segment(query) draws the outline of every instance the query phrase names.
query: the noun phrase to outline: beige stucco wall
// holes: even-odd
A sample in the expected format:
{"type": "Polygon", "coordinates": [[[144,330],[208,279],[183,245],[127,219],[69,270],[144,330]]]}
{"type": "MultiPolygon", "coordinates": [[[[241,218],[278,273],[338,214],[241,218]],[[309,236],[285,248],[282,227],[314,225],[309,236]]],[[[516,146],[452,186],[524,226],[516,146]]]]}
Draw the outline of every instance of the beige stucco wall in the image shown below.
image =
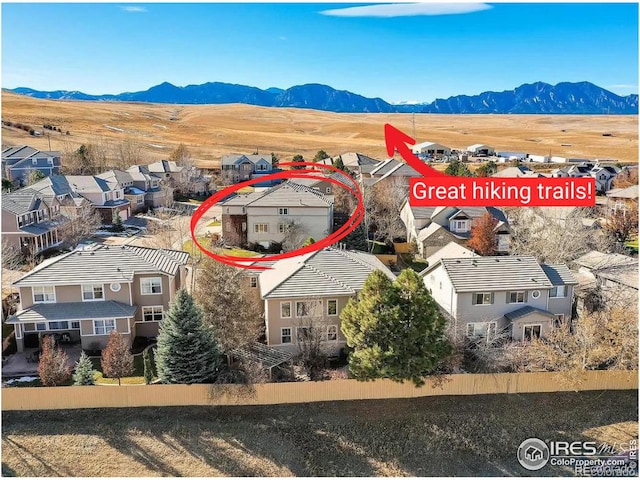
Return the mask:
{"type": "Polygon", "coordinates": [[[265,300],[265,322],[267,330],[267,344],[273,346],[283,346],[287,348],[297,348],[296,337],[296,328],[311,324],[308,319],[296,317],[296,301],[311,301],[322,300],[322,314],[317,314],[313,316],[313,323],[325,325],[337,325],[338,329],[337,342],[327,342],[328,345],[332,344],[338,349],[346,344],[346,340],[340,329],[340,313],[347,303],[350,297],[346,296],[334,296],[322,298],[301,298],[271,299],[265,300]],[[292,343],[283,345],[281,342],[281,328],[288,327],[292,328],[292,343]],[[280,304],[283,302],[291,302],[291,318],[281,318],[280,304]],[[333,300],[337,300],[337,315],[333,316],[326,315],[327,307],[327,300],[333,300]]]}
{"type": "Polygon", "coordinates": [[[262,242],[281,242],[285,238],[285,234],[279,232],[279,224],[286,224],[293,221],[301,226],[304,232],[303,237],[313,237],[316,241],[325,237],[331,232],[331,223],[332,219],[331,208],[328,204],[326,207],[299,207],[284,205],[282,206],[288,208],[288,215],[278,215],[278,207],[247,207],[247,240],[249,243],[262,242]],[[268,233],[255,233],[254,226],[257,224],[265,224],[269,224],[268,233]]]}
{"type": "Polygon", "coordinates": [[[165,310],[168,308],[171,296],[170,291],[169,278],[167,275],[157,274],[146,274],[144,275],[135,275],[132,287],[133,299],[133,304],[141,306],[151,306],[162,305],[165,310]],[[141,295],[141,278],[151,278],[153,277],[160,277],[162,280],[162,294],[141,295]]]}

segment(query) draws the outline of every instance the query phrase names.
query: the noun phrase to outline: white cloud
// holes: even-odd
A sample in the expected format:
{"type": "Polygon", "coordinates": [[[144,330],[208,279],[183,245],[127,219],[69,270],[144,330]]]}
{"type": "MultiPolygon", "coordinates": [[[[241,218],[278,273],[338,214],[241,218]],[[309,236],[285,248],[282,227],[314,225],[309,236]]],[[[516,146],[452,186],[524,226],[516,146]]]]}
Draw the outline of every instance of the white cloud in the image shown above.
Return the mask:
{"type": "Polygon", "coordinates": [[[143,7],[139,6],[121,6],[120,8],[125,11],[127,12],[138,13],[147,12],[147,9],[143,7]]]}
{"type": "Polygon", "coordinates": [[[320,13],[324,15],[344,17],[396,17],[407,16],[460,14],[469,13],[486,10],[492,8],[490,5],[481,3],[403,3],[401,4],[384,4],[353,7],[321,11],[320,13]]]}

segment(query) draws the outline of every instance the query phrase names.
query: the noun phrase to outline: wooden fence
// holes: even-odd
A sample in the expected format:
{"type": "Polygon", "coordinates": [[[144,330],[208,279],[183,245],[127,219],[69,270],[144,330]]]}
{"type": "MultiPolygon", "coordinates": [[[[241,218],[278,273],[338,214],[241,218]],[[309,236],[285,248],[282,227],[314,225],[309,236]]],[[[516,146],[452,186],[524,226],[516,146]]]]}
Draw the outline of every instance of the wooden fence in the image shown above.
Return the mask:
{"type": "Polygon", "coordinates": [[[3,411],[16,410],[44,410],[57,409],[210,405],[261,405],[307,403],[311,402],[380,399],[409,398],[429,396],[527,393],[598,390],[626,390],[638,388],[638,371],[589,371],[569,382],[567,378],[553,373],[463,374],[450,376],[440,385],[435,385],[428,381],[426,385],[417,388],[409,382],[402,384],[388,380],[365,382],[354,380],[337,380],[321,382],[277,383],[247,386],[233,385],[144,385],[57,387],[11,387],[2,389],[2,407],[3,411]]]}
{"type": "Polygon", "coordinates": [[[375,254],[375,258],[376,256],[381,262],[387,266],[389,266],[394,265],[398,263],[398,259],[396,254],[375,254]]]}
{"type": "Polygon", "coordinates": [[[395,252],[399,254],[402,253],[410,253],[411,251],[411,243],[404,242],[400,243],[399,243],[393,242],[395,252]]]}

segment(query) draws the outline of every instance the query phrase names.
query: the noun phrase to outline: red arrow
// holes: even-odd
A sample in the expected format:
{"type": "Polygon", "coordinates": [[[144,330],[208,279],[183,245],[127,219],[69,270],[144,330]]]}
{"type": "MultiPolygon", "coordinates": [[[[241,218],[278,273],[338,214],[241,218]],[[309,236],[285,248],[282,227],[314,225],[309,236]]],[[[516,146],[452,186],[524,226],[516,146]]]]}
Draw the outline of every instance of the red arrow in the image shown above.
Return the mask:
{"type": "Polygon", "coordinates": [[[386,148],[389,157],[393,157],[396,150],[406,162],[425,177],[444,176],[445,174],[436,170],[425,163],[415,156],[407,145],[414,145],[417,141],[406,134],[389,124],[385,124],[384,127],[386,148]]]}

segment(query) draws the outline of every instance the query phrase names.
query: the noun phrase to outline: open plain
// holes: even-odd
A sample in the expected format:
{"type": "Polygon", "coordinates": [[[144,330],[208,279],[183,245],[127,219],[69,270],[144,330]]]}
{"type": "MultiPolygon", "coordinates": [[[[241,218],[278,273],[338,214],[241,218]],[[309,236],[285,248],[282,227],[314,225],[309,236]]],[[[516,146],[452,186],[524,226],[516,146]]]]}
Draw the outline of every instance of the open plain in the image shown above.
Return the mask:
{"type": "Polygon", "coordinates": [[[540,115],[458,115],[406,114],[341,114],[314,110],[260,107],[240,104],[218,105],[187,105],[41,100],[2,91],[2,120],[27,124],[44,134],[35,138],[22,130],[2,125],[2,145],[29,144],[41,149],[50,149],[68,152],[76,149],[82,144],[98,142],[114,145],[127,141],[135,142],[150,161],[166,158],[177,145],[185,143],[200,167],[218,167],[221,155],[228,153],[278,153],[283,161],[289,161],[294,154],[302,154],[309,160],[321,148],[331,155],[355,151],[378,158],[386,157],[383,132],[383,123],[390,123],[410,135],[415,135],[417,142],[434,141],[460,150],[474,143],[485,143],[500,151],[526,152],[531,154],[638,162],[638,116],[540,115]],[[62,133],[42,129],[45,123],[61,128],[62,133]]]}

